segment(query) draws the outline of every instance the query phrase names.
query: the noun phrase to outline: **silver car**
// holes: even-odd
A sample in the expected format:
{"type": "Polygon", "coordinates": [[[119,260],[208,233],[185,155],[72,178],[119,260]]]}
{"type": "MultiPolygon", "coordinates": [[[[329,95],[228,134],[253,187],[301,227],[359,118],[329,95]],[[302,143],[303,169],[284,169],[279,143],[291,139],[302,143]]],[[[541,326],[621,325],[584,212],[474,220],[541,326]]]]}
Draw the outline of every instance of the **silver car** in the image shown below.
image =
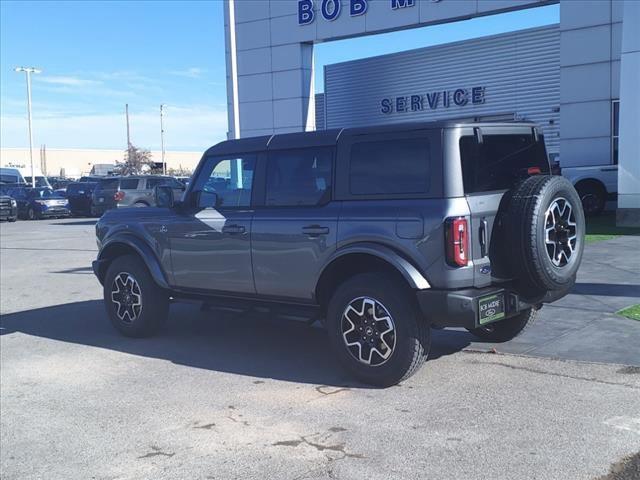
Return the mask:
{"type": "Polygon", "coordinates": [[[183,184],[173,177],[154,175],[142,175],[138,176],[127,176],[121,178],[118,189],[114,195],[114,199],[118,208],[129,207],[144,207],[155,206],[155,198],[154,191],[155,187],[160,185],[169,186],[173,190],[174,200],[179,200],[185,188],[183,184]]]}

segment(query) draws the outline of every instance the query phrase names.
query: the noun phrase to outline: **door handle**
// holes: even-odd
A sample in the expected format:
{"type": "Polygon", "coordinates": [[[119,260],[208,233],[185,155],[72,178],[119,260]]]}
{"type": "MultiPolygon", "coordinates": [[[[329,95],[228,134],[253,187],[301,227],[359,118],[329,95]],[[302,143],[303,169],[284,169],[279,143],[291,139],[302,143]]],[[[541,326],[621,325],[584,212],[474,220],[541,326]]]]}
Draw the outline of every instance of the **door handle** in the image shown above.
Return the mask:
{"type": "Polygon", "coordinates": [[[480,232],[481,255],[483,258],[487,256],[488,246],[488,225],[487,220],[483,218],[481,222],[480,232]]]}
{"type": "Polygon", "coordinates": [[[240,234],[245,233],[246,230],[244,226],[234,224],[232,225],[228,225],[223,227],[222,230],[223,233],[232,234],[240,234]]]}
{"type": "Polygon", "coordinates": [[[330,230],[328,227],[324,227],[319,225],[310,225],[302,228],[302,233],[311,236],[315,236],[324,235],[328,234],[330,230]]]}

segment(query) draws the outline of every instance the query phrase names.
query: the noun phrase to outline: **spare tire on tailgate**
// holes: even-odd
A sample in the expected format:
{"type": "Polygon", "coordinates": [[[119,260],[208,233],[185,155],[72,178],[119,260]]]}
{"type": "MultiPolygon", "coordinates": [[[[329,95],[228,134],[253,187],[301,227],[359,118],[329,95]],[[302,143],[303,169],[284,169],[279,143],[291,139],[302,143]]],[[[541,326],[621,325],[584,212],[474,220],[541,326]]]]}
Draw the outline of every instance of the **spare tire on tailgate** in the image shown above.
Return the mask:
{"type": "Polygon", "coordinates": [[[540,176],[527,177],[510,192],[503,218],[504,244],[509,272],[515,280],[519,292],[525,297],[531,299],[543,296],[549,291],[563,290],[573,285],[581,261],[584,245],[585,221],[580,197],[570,182],[561,176],[540,176]]]}

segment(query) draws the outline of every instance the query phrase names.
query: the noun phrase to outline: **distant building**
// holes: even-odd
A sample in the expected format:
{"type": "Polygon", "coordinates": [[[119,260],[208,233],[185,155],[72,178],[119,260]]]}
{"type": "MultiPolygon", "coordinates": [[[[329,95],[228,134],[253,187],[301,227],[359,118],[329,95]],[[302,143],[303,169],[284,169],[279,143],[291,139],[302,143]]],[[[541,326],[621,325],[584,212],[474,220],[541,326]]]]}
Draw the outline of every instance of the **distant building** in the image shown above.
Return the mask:
{"type": "MultiPolygon", "coordinates": [[[[44,155],[34,152],[34,167],[40,169],[48,176],[62,176],[70,178],[78,178],[83,175],[87,175],[100,169],[105,165],[113,165],[124,160],[124,150],[72,149],[51,149],[47,148],[44,155]]],[[[165,151],[165,157],[168,170],[175,169],[181,169],[190,171],[194,170],[202,156],[202,152],[187,152],[165,151]]],[[[0,167],[30,167],[29,148],[1,148],[0,153],[0,167]]],[[[152,151],[152,161],[161,163],[161,151],[152,151]]]]}

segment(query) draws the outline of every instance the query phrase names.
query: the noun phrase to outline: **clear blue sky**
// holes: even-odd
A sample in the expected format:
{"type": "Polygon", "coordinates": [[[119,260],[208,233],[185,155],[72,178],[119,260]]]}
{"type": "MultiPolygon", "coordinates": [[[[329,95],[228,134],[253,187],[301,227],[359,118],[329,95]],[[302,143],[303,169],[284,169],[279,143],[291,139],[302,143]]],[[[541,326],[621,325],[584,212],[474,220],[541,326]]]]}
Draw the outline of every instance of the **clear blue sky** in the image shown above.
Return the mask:
{"type": "MultiPolygon", "coordinates": [[[[201,150],[225,137],[227,128],[223,15],[222,1],[110,1],[38,2],[1,0],[0,5],[0,97],[1,143],[3,147],[24,147],[29,143],[27,138],[24,75],[13,72],[14,67],[20,65],[40,67],[44,73],[33,76],[34,144],[45,144],[50,148],[123,148],[125,142],[124,104],[128,102],[131,115],[132,140],[139,146],[154,149],[159,147],[159,103],[167,103],[166,136],[168,148],[176,150],[201,150]]],[[[559,7],[555,5],[449,24],[316,45],[316,91],[322,91],[322,65],[559,22],[559,7]]]]}

